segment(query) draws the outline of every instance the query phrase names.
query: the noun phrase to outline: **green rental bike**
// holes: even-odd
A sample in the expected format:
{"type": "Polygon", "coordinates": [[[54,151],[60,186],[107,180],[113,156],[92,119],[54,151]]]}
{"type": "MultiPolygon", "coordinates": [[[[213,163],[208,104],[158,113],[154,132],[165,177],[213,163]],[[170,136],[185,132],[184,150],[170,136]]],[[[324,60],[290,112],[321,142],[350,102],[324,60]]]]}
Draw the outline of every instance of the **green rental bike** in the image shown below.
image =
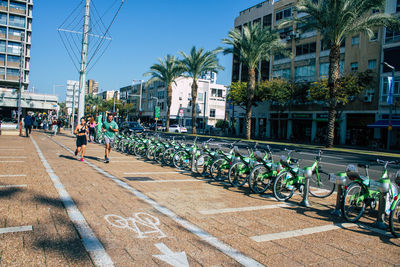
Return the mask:
{"type": "MultiPolygon", "coordinates": [[[[347,187],[344,193],[343,197],[342,208],[341,206],[342,213],[345,219],[351,222],[355,222],[359,220],[364,213],[367,207],[371,207],[371,211],[375,209],[380,198],[381,194],[388,194],[387,197],[388,204],[391,204],[397,194],[397,186],[391,182],[388,173],[387,168],[389,164],[397,164],[399,161],[383,161],[378,159],[377,163],[383,165],[383,172],[379,180],[371,180],[368,171],[369,165],[365,164],[358,164],[358,167],[364,168],[366,175],[364,176],[359,174],[355,165],[348,165],[346,169],[347,178],[352,181],[347,187]]],[[[388,215],[389,209],[385,209],[388,215]]]]}
{"type": "MultiPolygon", "coordinates": [[[[390,230],[393,235],[398,238],[400,238],[400,193],[398,193],[394,198],[394,200],[390,208],[389,225],[390,230]]],[[[395,181],[398,187],[400,187],[400,170],[396,172],[396,177],[395,181]]]]}
{"type": "Polygon", "coordinates": [[[248,178],[252,169],[257,163],[258,159],[255,156],[254,151],[257,146],[257,142],[254,147],[254,150],[250,149],[248,149],[249,155],[247,156],[242,155],[237,147],[235,147],[234,152],[235,152],[236,162],[232,164],[232,165],[229,170],[228,177],[230,184],[235,187],[239,187],[243,186],[248,182],[248,178]]]}

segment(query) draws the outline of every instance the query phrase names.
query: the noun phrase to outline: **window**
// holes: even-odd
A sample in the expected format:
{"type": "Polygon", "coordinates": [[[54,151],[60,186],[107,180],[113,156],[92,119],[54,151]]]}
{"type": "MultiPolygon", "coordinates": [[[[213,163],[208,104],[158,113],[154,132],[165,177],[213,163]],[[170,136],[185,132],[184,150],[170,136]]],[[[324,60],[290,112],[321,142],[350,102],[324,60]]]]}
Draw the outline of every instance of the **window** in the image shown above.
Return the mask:
{"type": "Polygon", "coordinates": [[[397,0],[396,8],[396,12],[400,12],[400,0],[397,0]]]}
{"type": "Polygon", "coordinates": [[[0,35],[5,37],[7,31],[6,28],[2,27],[0,27],[0,35]]]}
{"type": "Polygon", "coordinates": [[[5,59],[5,55],[1,55],[0,53],[0,63],[1,61],[3,66],[4,65],[5,59]]]}
{"type": "Polygon", "coordinates": [[[270,14],[263,17],[263,26],[264,28],[267,27],[271,28],[272,24],[272,14],[270,14]]]}
{"type": "Polygon", "coordinates": [[[13,9],[21,10],[25,11],[26,9],[26,4],[13,2],[10,2],[10,8],[15,8],[13,9]]]}
{"type": "Polygon", "coordinates": [[[0,2],[0,6],[5,7],[9,6],[8,5],[8,1],[6,0],[1,0],[0,2]]]}
{"type": "Polygon", "coordinates": [[[20,62],[21,58],[18,56],[14,56],[8,55],[7,57],[7,61],[10,62],[20,62]]]}
{"type": "Polygon", "coordinates": [[[396,42],[400,41],[400,32],[395,31],[389,28],[386,28],[386,30],[385,43],[389,43],[396,42]]]}
{"type": "Polygon", "coordinates": [[[381,11],[378,9],[372,9],[371,13],[374,14],[378,13],[381,11]]]}
{"type": "Polygon", "coordinates": [[[291,77],[291,71],[289,67],[288,69],[284,69],[278,70],[273,71],[273,78],[279,78],[290,79],[291,77]]]}
{"type": "Polygon", "coordinates": [[[280,34],[280,38],[283,39],[284,39],[293,32],[293,27],[285,27],[287,28],[279,29],[278,32],[280,34]]]}
{"type": "Polygon", "coordinates": [[[309,66],[304,66],[296,67],[295,70],[295,80],[300,80],[311,81],[315,80],[315,65],[307,65],[309,66]]]}
{"type": "Polygon", "coordinates": [[[7,52],[9,53],[16,54],[20,54],[21,52],[21,48],[22,48],[21,44],[12,42],[8,42],[8,47],[7,52]]]}
{"type": "MultiPolygon", "coordinates": [[[[275,61],[280,60],[286,58],[288,58],[288,56],[286,56],[281,53],[280,53],[276,55],[274,55],[274,59],[275,61]]],[[[288,49],[284,49],[289,53],[293,52],[291,50],[293,49],[289,48],[288,49]]]]}
{"type": "Polygon", "coordinates": [[[5,75],[5,69],[4,68],[0,68],[0,75],[5,75]]]}
{"type": "Polygon", "coordinates": [[[352,37],[352,45],[359,45],[360,41],[360,36],[359,35],[357,36],[352,37]]]}
{"type": "MultiPolygon", "coordinates": [[[[386,101],[387,100],[388,92],[388,80],[385,76],[383,79],[383,88],[382,101],[386,101]]],[[[395,77],[394,87],[393,94],[395,96],[400,96],[400,77],[395,77]]]]}
{"type": "Polygon", "coordinates": [[[223,90],[218,90],[218,97],[223,97],[223,90]]]}
{"type": "MultiPolygon", "coordinates": [[[[327,78],[329,74],[329,62],[325,63],[320,63],[319,68],[319,76],[320,78],[324,77],[327,78]]],[[[340,61],[339,66],[339,70],[340,74],[343,74],[344,72],[344,61],[340,61]]]]}
{"type": "Polygon", "coordinates": [[[359,70],[358,69],[358,62],[353,62],[352,64],[351,62],[350,69],[352,72],[359,70]]]}
{"type": "Polygon", "coordinates": [[[19,70],[17,69],[7,69],[7,76],[19,76],[19,70]]]}
{"type": "Polygon", "coordinates": [[[7,25],[7,14],[0,13],[0,24],[5,25],[7,25]]]}
{"type": "Polygon", "coordinates": [[[368,63],[368,69],[375,69],[377,64],[377,60],[373,59],[374,60],[369,60],[368,63]]]}
{"type": "Polygon", "coordinates": [[[260,18],[253,20],[253,25],[255,25],[261,23],[261,18],[260,18]]]}
{"type": "Polygon", "coordinates": [[[25,26],[25,18],[23,17],[11,15],[9,17],[10,22],[9,20],[9,25],[12,26],[20,27],[24,28],[25,26]]]}
{"type": "Polygon", "coordinates": [[[275,19],[277,23],[278,21],[283,19],[292,17],[292,9],[291,7],[280,11],[276,13],[276,17],[275,19]]]}
{"type": "MultiPolygon", "coordinates": [[[[330,50],[331,44],[329,42],[322,40],[321,41],[321,51],[330,50]]],[[[345,47],[345,43],[346,42],[342,41],[340,47],[345,47]]]]}
{"type": "Polygon", "coordinates": [[[316,49],[316,43],[314,42],[312,43],[310,43],[296,46],[296,56],[298,56],[306,54],[315,53],[316,49]]]}
{"type": "Polygon", "coordinates": [[[216,114],[216,110],[214,109],[210,109],[210,116],[211,118],[215,118],[216,114]]]}
{"type": "Polygon", "coordinates": [[[375,31],[374,34],[370,39],[371,43],[373,41],[377,41],[379,38],[379,32],[377,31],[375,31]]]}
{"type": "Polygon", "coordinates": [[[212,95],[212,97],[216,97],[217,95],[217,89],[212,89],[211,97],[212,95]]]}
{"type": "Polygon", "coordinates": [[[203,93],[198,93],[198,101],[203,101],[203,93]]]}
{"type": "Polygon", "coordinates": [[[0,41],[0,52],[5,53],[6,51],[6,42],[4,41],[0,41]]]}

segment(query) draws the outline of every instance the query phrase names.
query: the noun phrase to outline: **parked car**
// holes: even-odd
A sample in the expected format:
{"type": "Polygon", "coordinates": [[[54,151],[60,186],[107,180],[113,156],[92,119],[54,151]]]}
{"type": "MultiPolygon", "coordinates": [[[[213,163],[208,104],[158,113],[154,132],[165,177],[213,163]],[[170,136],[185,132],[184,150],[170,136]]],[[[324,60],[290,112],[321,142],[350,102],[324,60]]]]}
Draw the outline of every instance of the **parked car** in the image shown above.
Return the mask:
{"type": "Polygon", "coordinates": [[[166,127],[161,123],[154,123],[150,126],[150,130],[155,131],[155,130],[160,131],[165,131],[166,127]]]}
{"type": "Polygon", "coordinates": [[[129,131],[135,133],[140,133],[144,131],[144,128],[137,122],[123,122],[120,127],[121,132],[127,132],[129,131]]]}
{"type": "Polygon", "coordinates": [[[170,125],[169,130],[169,132],[178,133],[187,133],[187,128],[182,126],[176,125],[178,124],[172,124],[174,125],[170,125]]]}

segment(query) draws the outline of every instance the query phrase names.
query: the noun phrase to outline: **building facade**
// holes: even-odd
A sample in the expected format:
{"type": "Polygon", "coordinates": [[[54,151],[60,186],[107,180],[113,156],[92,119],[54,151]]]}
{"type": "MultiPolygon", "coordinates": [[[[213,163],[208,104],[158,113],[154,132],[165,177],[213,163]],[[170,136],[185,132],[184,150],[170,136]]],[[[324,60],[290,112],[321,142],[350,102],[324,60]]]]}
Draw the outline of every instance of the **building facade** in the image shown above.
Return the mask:
{"type": "Polygon", "coordinates": [[[119,91],[116,91],[112,90],[110,91],[104,91],[97,94],[98,96],[107,101],[111,100],[115,98],[115,99],[119,99],[120,93],[119,95],[119,91]]]}
{"type": "Polygon", "coordinates": [[[85,89],[86,95],[94,95],[98,94],[99,90],[99,83],[94,80],[90,79],[86,82],[86,86],[85,89]]]}
{"type": "MultiPolygon", "coordinates": [[[[340,50],[341,54],[340,69],[342,74],[370,70],[374,80],[373,84],[358,96],[352,98],[349,104],[339,110],[339,114],[337,118],[336,143],[358,145],[367,145],[374,141],[382,141],[379,131],[370,126],[379,119],[379,113],[382,97],[384,79],[381,68],[385,50],[382,45],[389,36],[391,42],[398,42],[398,33],[389,32],[383,28],[377,28],[373,37],[369,38],[366,34],[360,33],[347,38],[343,43],[340,50]]],[[[302,25],[295,25],[291,27],[279,29],[280,37],[293,56],[287,57],[280,55],[273,56],[270,61],[263,61],[259,63],[260,75],[256,75],[258,80],[263,80],[280,77],[300,83],[307,83],[316,81],[328,75],[329,59],[329,49],[318,31],[305,31],[301,29],[302,25]]],[[[262,102],[253,112],[252,134],[257,137],[290,139],[294,141],[324,143],[326,137],[328,109],[324,104],[316,101],[298,101],[294,100],[283,110],[279,107],[262,102]]],[[[270,1],[261,3],[240,12],[234,23],[234,27],[240,30],[251,23],[260,23],[265,27],[277,28],[280,23],[286,19],[293,17],[304,17],[308,14],[296,14],[293,8],[297,1],[290,0],[270,1]]],[[[232,81],[248,81],[247,67],[240,64],[236,56],[233,56],[232,81]]],[[[244,110],[239,107],[234,108],[230,104],[229,109],[230,117],[239,119],[236,123],[236,133],[244,134],[244,110]]],[[[394,2],[390,5],[392,10],[397,7],[399,0],[387,0],[394,2]]],[[[374,10],[373,12],[386,12],[383,10],[374,10]]]]}
{"type": "Polygon", "coordinates": [[[0,87],[4,88],[17,89],[21,87],[28,88],[29,82],[30,60],[31,46],[33,0],[0,0],[0,87]]]}

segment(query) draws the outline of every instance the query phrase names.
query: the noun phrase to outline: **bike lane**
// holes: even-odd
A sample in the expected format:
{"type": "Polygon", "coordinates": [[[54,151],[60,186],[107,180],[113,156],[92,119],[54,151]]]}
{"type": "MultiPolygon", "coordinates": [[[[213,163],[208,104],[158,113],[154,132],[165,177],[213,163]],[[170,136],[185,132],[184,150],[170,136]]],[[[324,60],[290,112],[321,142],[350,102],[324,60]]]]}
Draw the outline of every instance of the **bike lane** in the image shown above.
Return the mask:
{"type": "MultiPolygon", "coordinates": [[[[349,265],[361,263],[366,264],[393,264],[399,259],[398,244],[389,237],[358,226],[343,224],[343,221],[329,214],[335,202],[335,195],[325,199],[312,198],[313,208],[304,208],[297,205],[302,199],[299,195],[294,196],[288,206],[275,201],[269,193],[262,196],[249,194],[247,189],[236,189],[222,183],[216,183],[197,180],[191,176],[178,172],[172,168],[161,167],[157,164],[150,164],[131,156],[126,156],[113,151],[110,164],[106,165],[98,161],[89,160],[109,173],[144,193],[159,203],[167,207],[183,218],[198,226],[209,233],[238,250],[264,264],[276,265],[280,264],[294,266],[308,264],[344,264],[349,265]]],[[[90,145],[90,155],[96,158],[102,158],[103,148],[98,145],[90,145]]],[[[57,137],[57,141],[61,142],[73,148],[72,138],[62,137],[57,137]]],[[[364,222],[372,222],[367,217],[364,222]]]]}
{"type": "MultiPolygon", "coordinates": [[[[262,266],[249,257],[247,257],[179,216],[167,208],[157,203],[133,188],[115,180],[100,169],[96,169],[96,165],[100,165],[97,158],[83,163],[78,161],[66,150],[60,151],[60,146],[48,139],[44,141],[40,139],[37,142],[47,160],[69,193],[84,217],[103,246],[115,265],[154,266],[158,265],[187,266],[186,258],[190,266],[233,266],[237,265],[256,266],[262,266]]],[[[55,141],[68,143],[67,147],[73,148],[72,139],[64,139],[56,136],[55,141]]],[[[113,152],[114,156],[118,155],[113,152]]]]}

